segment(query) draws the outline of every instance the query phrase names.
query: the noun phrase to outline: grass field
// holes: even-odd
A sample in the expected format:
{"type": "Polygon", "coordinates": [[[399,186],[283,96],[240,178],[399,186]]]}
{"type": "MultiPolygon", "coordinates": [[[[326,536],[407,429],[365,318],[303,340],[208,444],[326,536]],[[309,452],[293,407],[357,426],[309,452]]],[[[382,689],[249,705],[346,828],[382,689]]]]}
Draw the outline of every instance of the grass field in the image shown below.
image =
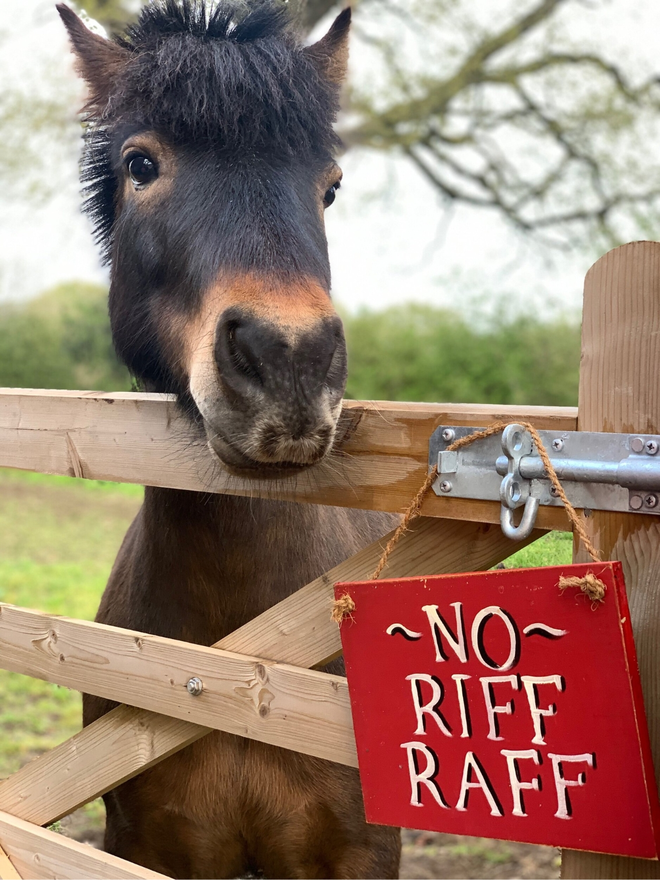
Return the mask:
{"type": "MultiPolygon", "coordinates": [[[[83,619],[93,619],[100,598],[125,531],[140,505],[143,491],[140,487],[53,477],[0,469],[0,601],[83,619]]],[[[0,671],[0,778],[8,775],[30,759],[69,737],[80,728],[81,701],[79,693],[17,674],[0,671]]],[[[565,564],[571,560],[571,539],[567,533],[552,533],[507,560],[507,566],[527,566],[565,564]]],[[[78,837],[94,839],[102,823],[102,807],[98,802],[87,807],[74,821],[71,830],[78,837]]]]}

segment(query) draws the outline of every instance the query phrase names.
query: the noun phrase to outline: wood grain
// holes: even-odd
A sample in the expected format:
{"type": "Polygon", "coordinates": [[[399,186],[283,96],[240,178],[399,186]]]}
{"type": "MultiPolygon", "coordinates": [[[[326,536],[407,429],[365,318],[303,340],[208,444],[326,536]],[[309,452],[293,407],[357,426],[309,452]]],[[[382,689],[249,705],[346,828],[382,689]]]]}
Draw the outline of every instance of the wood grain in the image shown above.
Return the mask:
{"type": "Polygon", "coordinates": [[[343,677],[244,655],[90,622],[71,619],[0,604],[0,667],[183,720],[352,766],[357,763],[347,682],[343,677]],[[202,695],[190,696],[185,685],[195,675],[205,683],[202,695]]]}
{"type": "MultiPolygon", "coordinates": [[[[122,705],[56,748],[29,763],[0,784],[0,808],[38,824],[53,822],[208,733],[207,728],[122,705]]],[[[339,580],[364,579],[370,575],[389,536],[385,536],[219,642],[215,647],[245,653],[259,652],[267,658],[305,666],[316,666],[336,654],[340,648],[338,628],[330,619],[334,583],[339,580]]],[[[508,556],[514,548],[498,527],[421,518],[401,540],[392,554],[386,574],[396,576],[449,573],[457,571],[487,569],[508,556]]],[[[528,541],[537,539],[542,533],[536,530],[528,541]]]]}
{"type": "MultiPolygon", "coordinates": [[[[0,811],[0,840],[19,873],[12,876],[48,880],[65,877],[71,880],[84,880],[91,877],[106,880],[161,878],[165,876],[98,850],[0,811]]],[[[2,874],[6,878],[12,875],[2,874]]]]}
{"type": "MultiPolygon", "coordinates": [[[[340,581],[370,579],[390,536],[391,532],[223,639],[216,647],[243,653],[253,653],[258,644],[259,655],[299,666],[320,666],[341,653],[341,642],[338,628],[330,618],[334,596],[334,584],[340,581]]],[[[439,520],[421,516],[395,547],[382,578],[488,569],[524,545],[512,542],[503,535],[499,526],[439,520]]],[[[543,532],[537,529],[526,543],[536,540],[543,532]]]]}
{"type": "MultiPolygon", "coordinates": [[[[590,270],[585,280],[581,371],[578,416],[578,429],[587,431],[660,433],[660,243],[636,242],[616,249],[602,257],[590,270]]],[[[620,560],[623,565],[656,770],[660,770],[660,557],[660,522],[657,517],[597,511],[584,521],[590,537],[605,559],[620,560]]],[[[566,878],[660,878],[659,862],[564,850],[561,875],[566,878]]],[[[574,560],[581,562],[590,561],[581,547],[575,547],[574,560]]]]}
{"type": "Polygon", "coordinates": [[[18,872],[5,851],[0,846],[0,876],[1,880],[21,880],[21,876],[18,872]]]}
{"type": "MultiPolygon", "coordinates": [[[[495,420],[526,419],[542,429],[575,430],[576,409],[563,407],[532,407],[344,401],[343,440],[336,455],[309,470],[271,480],[242,479],[228,473],[202,441],[191,439],[191,430],[170,396],[151,394],[123,394],[5,389],[0,390],[0,466],[88,478],[167,487],[399,512],[405,509],[427,474],[429,435],[441,424],[484,426],[495,420]]],[[[439,497],[431,493],[422,511],[427,516],[498,523],[500,503],[439,497]]],[[[564,511],[546,506],[538,512],[539,528],[570,530],[564,511]]]]}

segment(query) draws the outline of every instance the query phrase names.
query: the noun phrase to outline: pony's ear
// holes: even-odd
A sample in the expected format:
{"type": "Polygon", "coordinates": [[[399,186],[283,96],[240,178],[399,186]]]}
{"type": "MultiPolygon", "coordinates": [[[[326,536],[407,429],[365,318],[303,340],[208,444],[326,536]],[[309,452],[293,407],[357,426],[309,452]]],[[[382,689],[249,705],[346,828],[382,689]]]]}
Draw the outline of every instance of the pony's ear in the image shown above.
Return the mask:
{"type": "Polygon", "coordinates": [[[348,61],[348,42],[351,19],[351,8],[347,7],[336,18],[327,34],[319,41],[308,47],[304,51],[323,76],[331,82],[337,85],[341,84],[346,76],[348,61]]]}
{"type": "Polygon", "coordinates": [[[112,41],[90,31],[76,14],[67,5],[60,3],[56,7],[68,33],[77,62],[78,72],[87,83],[90,89],[90,94],[87,109],[101,113],[107,102],[114,81],[130,57],[130,53],[112,41]]]}

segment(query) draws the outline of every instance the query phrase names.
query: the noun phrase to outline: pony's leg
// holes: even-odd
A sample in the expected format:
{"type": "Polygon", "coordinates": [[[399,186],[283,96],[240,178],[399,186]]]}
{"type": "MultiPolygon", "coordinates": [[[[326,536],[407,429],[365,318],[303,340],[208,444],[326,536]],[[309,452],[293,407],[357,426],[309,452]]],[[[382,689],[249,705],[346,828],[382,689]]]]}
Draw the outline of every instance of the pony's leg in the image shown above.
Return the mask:
{"type": "Polygon", "coordinates": [[[107,852],[173,878],[220,878],[232,878],[244,876],[249,867],[246,856],[244,839],[217,823],[213,826],[193,821],[182,815],[152,808],[147,804],[145,809],[126,809],[128,803],[117,800],[115,791],[105,796],[107,816],[104,848],[107,852]]]}
{"type": "Polygon", "coordinates": [[[398,878],[401,849],[400,829],[366,824],[363,818],[356,815],[347,827],[345,815],[341,826],[325,807],[310,811],[303,821],[294,820],[279,829],[279,833],[263,837],[258,862],[266,878],[297,878],[301,880],[318,878],[398,878]]]}
{"type": "Polygon", "coordinates": [[[355,769],[250,740],[245,753],[249,758],[245,765],[246,796],[243,832],[247,839],[251,862],[269,878],[390,878],[398,876],[401,845],[399,828],[366,824],[359,774],[355,769]]]}
{"type": "Polygon", "coordinates": [[[386,828],[382,826],[369,826],[373,829],[368,841],[362,844],[353,844],[348,846],[340,853],[333,867],[332,877],[341,878],[383,878],[387,880],[399,877],[401,850],[401,837],[399,828],[386,828]]]}

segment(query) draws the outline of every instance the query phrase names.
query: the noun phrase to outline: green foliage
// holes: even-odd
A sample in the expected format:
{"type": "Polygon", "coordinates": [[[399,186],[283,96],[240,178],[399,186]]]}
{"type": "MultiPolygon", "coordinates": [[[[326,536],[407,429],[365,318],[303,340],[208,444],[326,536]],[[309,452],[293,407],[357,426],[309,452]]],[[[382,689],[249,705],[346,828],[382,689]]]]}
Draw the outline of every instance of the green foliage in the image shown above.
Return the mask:
{"type": "Polygon", "coordinates": [[[25,304],[0,306],[0,386],[108,390],[130,390],[130,379],[127,371],[119,362],[113,350],[107,308],[107,292],[102,286],[70,281],[25,304]]]}
{"type": "Polygon", "coordinates": [[[572,561],[573,541],[572,532],[550,532],[517,552],[502,563],[507,568],[529,568],[546,566],[569,565],[572,561]]]}
{"type": "MultiPolygon", "coordinates": [[[[510,404],[569,405],[576,404],[580,353],[579,324],[561,318],[547,323],[529,316],[495,319],[480,327],[454,312],[427,305],[416,304],[344,316],[349,352],[348,398],[510,404]]],[[[0,306],[0,386],[107,390],[129,390],[130,377],[113,350],[106,303],[107,293],[102,286],[73,282],[61,285],[26,304],[0,306]]]]}
{"type": "MultiPolygon", "coordinates": [[[[142,488],[12,471],[0,469],[0,601],[83,619],[93,619],[113,562],[124,534],[140,503],[142,488]]],[[[81,727],[81,698],[78,692],[27,676],[0,670],[0,778],[7,776],[31,759],[75,734],[81,727]]],[[[99,835],[103,824],[103,808],[98,801],[84,807],[73,824],[71,819],[63,820],[64,831],[86,840],[99,835]]]]}
{"type": "MultiPolygon", "coordinates": [[[[53,174],[53,167],[62,167],[61,163],[72,160],[79,152],[79,129],[70,121],[71,84],[61,71],[43,63],[45,79],[52,83],[51,93],[37,95],[24,89],[4,87],[0,90],[0,179],[3,189],[3,203],[13,200],[39,203],[55,196],[60,181],[59,175],[53,174]]],[[[0,34],[0,55],[5,47],[0,34]]]]}
{"type": "Polygon", "coordinates": [[[529,316],[495,320],[484,329],[477,328],[456,313],[426,305],[395,306],[382,312],[364,311],[344,317],[349,351],[349,376],[347,396],[358,399],[374,399],[513,404],[567,405],[576,404],[580,353],[580,330],[578,324],[560,318],[547,324],[529,316]]]}
{"type": "MultiPolygon", "coordinates": [[[[135,487],[133,497],[124,493],[120,487],[99,487],[98,491],[87,491],[86,481],[62,481],[40,475],[36,476],[0,469],[0,601],[86,619],[93,618],[121,539],[140,502],[141,491],[135,487]]],[[[80,725],[80,694],[43,681],[0,670],[0,776],[5,776],[33,756],[76,732],[80,725]]]]}

